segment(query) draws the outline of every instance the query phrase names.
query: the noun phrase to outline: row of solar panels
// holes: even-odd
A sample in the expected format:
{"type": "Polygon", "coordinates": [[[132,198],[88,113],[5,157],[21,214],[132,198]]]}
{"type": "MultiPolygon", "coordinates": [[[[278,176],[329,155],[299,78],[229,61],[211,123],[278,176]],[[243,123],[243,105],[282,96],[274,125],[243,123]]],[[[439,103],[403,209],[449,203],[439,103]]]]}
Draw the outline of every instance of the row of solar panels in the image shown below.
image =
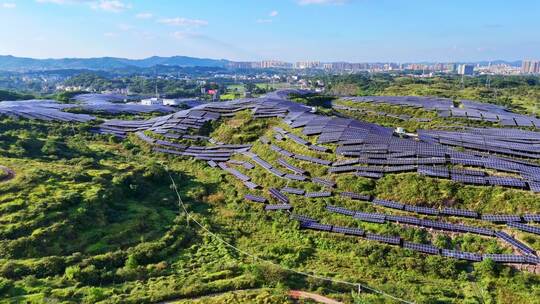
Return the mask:
{"type": "Polygon", "coordinates": [[[450,208],[446,207],[442,209],[409,205],[389,200],[378,199],[368,195],[359,194],[352,192],[340,192],[341,197],[346,197],[357,200],[361,200],[371,202],[376,205],[393,209],[434,216],[438,215],[443,216],[452,216],[472,218],[480,219],[486,221],[496,223],[525,222],[535,222],[540,223],[540,214],[511,215],[480,214],[474,211],[468,210],[450,208]]]}
{"type": "Polygon", "coordinates": [[[356,219],[363,221],[375,223],[396,222],[398,223],[412,225],[426,228],[452,232],[466,233],[470,233],[488,236],[495,236],[508,243],[525,254],[532,255],[536,254],[534,250],[505,233],[500,231],[494,231],[489,229],[458,224],[447,223],[422,219],[406,216],[401,216],[373,213],[369,213],[354,211],[341,207],[331,206],[327,206],[328,211],[354,217],[356,219]]]}
{"type": "Polygon", "coordinates": [[[300,222],[300,228],[328,232],[338,233],[346,235],[364,237],[368,240],[376,241],[387,244],[400,246],[404,248],[426,254],[439,255],[452,258],[474,262],[479,262],[488,259],[501,263],[530,264],[540,264],[540,258],[531,254],[520,255],[506,254],[480,254],[455,250],[442,249],[429,244],[423,244],[405,241],[401,237],[376,234],[372,233],[368,233],[359,228],[345,227],[318,223],[317,221],[302,215],[291,215],[291,218],[300,222]]]}

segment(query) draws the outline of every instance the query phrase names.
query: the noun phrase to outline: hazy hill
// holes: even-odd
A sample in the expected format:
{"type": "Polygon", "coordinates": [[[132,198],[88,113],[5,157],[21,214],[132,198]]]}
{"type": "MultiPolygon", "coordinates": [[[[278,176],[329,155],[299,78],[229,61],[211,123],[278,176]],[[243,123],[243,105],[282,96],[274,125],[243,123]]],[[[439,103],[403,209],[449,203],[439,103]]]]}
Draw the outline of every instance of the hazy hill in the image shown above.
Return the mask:
{"type": "Polygon", "coordinates": [[[160,65],[165,65],[187,67],[223,67],[227,65],[228,61],[224,60],[188,57],[184,56],[162,57],[155,56],[143,59],[130,59],[110,57],[90,58],[74,58],[52,59],[39,59],[9,56],[0,56],[0,70],[9,71],[51,70],[58,69],[79,69],[102,70],[108,70],[133,67],[145,68],[160,65]]]}

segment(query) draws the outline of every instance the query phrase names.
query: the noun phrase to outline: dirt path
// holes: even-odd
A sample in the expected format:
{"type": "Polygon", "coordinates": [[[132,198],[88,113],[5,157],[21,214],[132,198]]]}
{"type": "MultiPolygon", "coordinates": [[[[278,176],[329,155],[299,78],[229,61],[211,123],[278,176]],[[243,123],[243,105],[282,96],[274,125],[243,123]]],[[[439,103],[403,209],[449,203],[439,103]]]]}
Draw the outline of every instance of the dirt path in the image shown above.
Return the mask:
{"type": "Polygon", "coordinates": [[[311,293],[295,290],[291,290],[290,292],[289,290],[289,295],[291,298],[298,299],[310,299],[315,301],[319,303],[332,304],[342,304],[342,302],[337,301],[317,294],[311,293]]]}
{"type": "Polygon", "coordinates": [[[7,167],[3,166],[0,165],[0,170],[4,171],[6,174],[6,176],[4,178],[0,179],[0,182],[5,182],[10,180],[14,178],[15,176],[15,171],[7,167]]]}
{"type": "Polygon", "coordinates": [[[185,298],[181,298],[160,302],[157,304],[172,304],[181,302],[186,301],[195,301],[217,297],[228,294],[233,293],[238,293],[251,292],[265,290],[262,288],[255,288],[253,289],[243,289],[231,291],[220,292],[201,296],[197,297],[185,298]]]}

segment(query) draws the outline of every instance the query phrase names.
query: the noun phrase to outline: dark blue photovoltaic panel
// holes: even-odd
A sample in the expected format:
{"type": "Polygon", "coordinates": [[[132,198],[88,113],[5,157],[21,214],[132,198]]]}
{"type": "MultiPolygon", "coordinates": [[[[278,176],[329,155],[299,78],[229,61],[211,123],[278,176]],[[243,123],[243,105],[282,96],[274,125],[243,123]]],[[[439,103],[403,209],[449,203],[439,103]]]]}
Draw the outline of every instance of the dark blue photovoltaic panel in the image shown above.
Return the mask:
{"type": "Polygon", "coordinates": [[[343,197],[347,197],[356,200],[360,200],[369,201],[371,200],[371,196],[352,192],[342,192],[339,194],[343,197]]]}
{"type": "Polygon", "coordinates": [[[359,212],[355,212],[354,218],[364,221],[376,223],[384,223],[385,221],[385,216],[384,214],[370,213],[359,212]]]}
{"type": "Polygon", "coordinates": [[[473,211],[458,209],[449,208],[445,208],[440,211],[441,216],[442,215],[458,216],[463,217],[478,218],[478,216],[479,216],[477,212],[473,211]]]}
{"type": "Polygon", "coordinates": [[[332,193],[328,191],[325,191],[321,192],[307,192],[303,195],[306,197],[311,198],[315,198],[328,197],[332,196],[332,193]]]}
{"type": "Polygon", "coordinates": [[[305,191],[306,190],[295,188],[289,187],[285,187],[281,189],[280,192],[285,193],[289,193],[299,195],[304,195],[305,191]]]}
{"type": "Polygon", "coordinates": [[[281,210],[288,210],[292,209],[292,206],[288,204],[280,204],[276,205],[265,205],[265,207],[264,209],[268,211],[281,210]]]}
{"type": "Polygon", "coordinates": [[[306,229],[310,229],[324,231],[330,231],[332,230],[332,226],[330,225],[321,224],[316,222],[301,222],[300,225],[300,227],[306,229]]]}
{"type": "Polygon", "coordinates": [[[494,261],[494,262],[507,263],[526,263],[525,257],[520,255],[502,254],[484,254],[482,259],[490,259],[494,261]]]}
{"type": "Polygon", "coordinates": [[[506,233],[501,231],[496,231],[494,235],[501,239],[505,241],[516,248],[524,254],[535,255],[535,251],[506,233]]]}
{"type": "Polygon", "coordinates": [[[507,222],[507,226],[518,229],[522,231],[523,231],[535,234],[540,235],[540,228],[538,227],[528,225],[520,223],[513,222],[509,222],[508,224],[507,222]]]}
{"type": "Polygon", "coordinates": [[[441,255],[443,256],[450,257],[458,259],[471,261],[476,262],[478,262],[482,260],[482,256],[478,254],[468,252],[464,252],[453,250],[442,249],[441,251],[441,255]]]}
{"type": "Polygon", "coordinates": [[[302,175],[290,174],[285,174],[284,178],[292,180],[300,181],[304,181],[307,180],[307,177],[302,175]]]}
{"type": "Polygon", "coordinates": [[[266,203],[267,199],[263,197],[247,194],[243,197],[246,199],[255,202],[262,203],[266,203]]]}
{"type": "Polygon", "coordinates": [[[269,194],[277,200],[284,204],[288,204],[289,202],[289,201],[288,197],[281,193],[278,189],[272,188],[269,189],[269,194]]]}
{"type": "Polygon", "coordinates": [[[402,210],[404,209],[404,205],[400,203],[388,200],[378,199],[373,199],[373,204],[381,206],[395,209],[402,210]]]}
{"type": "Polygon", "coordinates": [[[497,215],[485,214],[481,216],[481,220],[497,223],[517,222],[521,222],[522,220],[520,216],[516,215],[497,215]]]}
{"type": "Polygon", "coordinates": [[[540,224],[540,214],[527,214],[523,216],[524,220],[528,222],[539,222],[540,224]]]}
{"type": "Polygon", "coordinates": [[[440,249],[432,245],[430,245],[415,243],[404,241],[403,244],[403,248],[405,248],[424,253],[430,254],[434,254],[436,255],[440,253],[440,249]]]}
{"type": "Polygon", "coordinates": [[[409,205],[405,205],[405,211],[413,212],[422,214],[431,215],[438,215],[439,213],[439,211],[437,209],[426,207],[413,206],[409,205]]]}
{"type": "Polygon", "coordinates": [[[333,226],[332,231],[333,232],[337,233],[341,233],[347,235],[363,236],[365,233],[362,229],[356,228],[343,227],[337,226],[333,226]]]}
{"type": "Polygon", "coordinates": [[[356,213],[356,211],[351,210],[341,207],[328,205],[326,208],[329,212],[337,213],[350,216],[354,216],[356,213]]]}
{"type": "Polygon", "coordinates": [[[401,239],[400,237],[390,236],[381,235],[369,233],[366,233],[366,238],[370,240],[386,243],[396,245],[400,245],[401,241],[401,239]]]}
{"type": "Polygon", "coordinates": [[[421,219],[415,217],[407,216],[387,215],[386,216],[386,220],[389,221],[402,223],[404,224],[421,225],[421,219]]]}
{"type": "Polygon", "coordinates": [[[317,178],[315,177],[310,180],[313,182],[330,188],[334,188],[336,185],[336,183],[332,181],[320,178],[317,178]]]}

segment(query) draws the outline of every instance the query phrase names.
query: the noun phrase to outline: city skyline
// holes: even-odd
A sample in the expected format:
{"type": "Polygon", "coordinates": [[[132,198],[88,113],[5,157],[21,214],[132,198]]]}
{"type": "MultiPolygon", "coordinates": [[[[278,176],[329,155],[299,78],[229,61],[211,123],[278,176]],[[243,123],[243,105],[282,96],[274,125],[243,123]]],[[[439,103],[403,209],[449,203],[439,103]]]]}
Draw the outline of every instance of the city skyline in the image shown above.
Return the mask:
{"type": "Polygon", "coordinates": [[[169,1],[82,0],[13,0],[0,2],[0,24],[5,30],[0,33],[0,39],[6,42],[0,45],[0,54],[34,58],[97,57],[109,56],[114,57],[137,58],[180,55],[242,61],[258,61],[272,59],[290,62],[308,61],[333,62],[339,61],[356,62],[466,62],[500,60],[537,60],[540,56],[540,39],[533,33],[540,24],[534,13],[540,9],[540,3],[533,1],[518,1],[519,5],[508,6],[504,1],[476,1],[472,3],[464,1],[410,1],[406,2],[358,0],[287,0],[270,2],[240,0],[233,3],[207,0],[175,2],[169,1]]]}

